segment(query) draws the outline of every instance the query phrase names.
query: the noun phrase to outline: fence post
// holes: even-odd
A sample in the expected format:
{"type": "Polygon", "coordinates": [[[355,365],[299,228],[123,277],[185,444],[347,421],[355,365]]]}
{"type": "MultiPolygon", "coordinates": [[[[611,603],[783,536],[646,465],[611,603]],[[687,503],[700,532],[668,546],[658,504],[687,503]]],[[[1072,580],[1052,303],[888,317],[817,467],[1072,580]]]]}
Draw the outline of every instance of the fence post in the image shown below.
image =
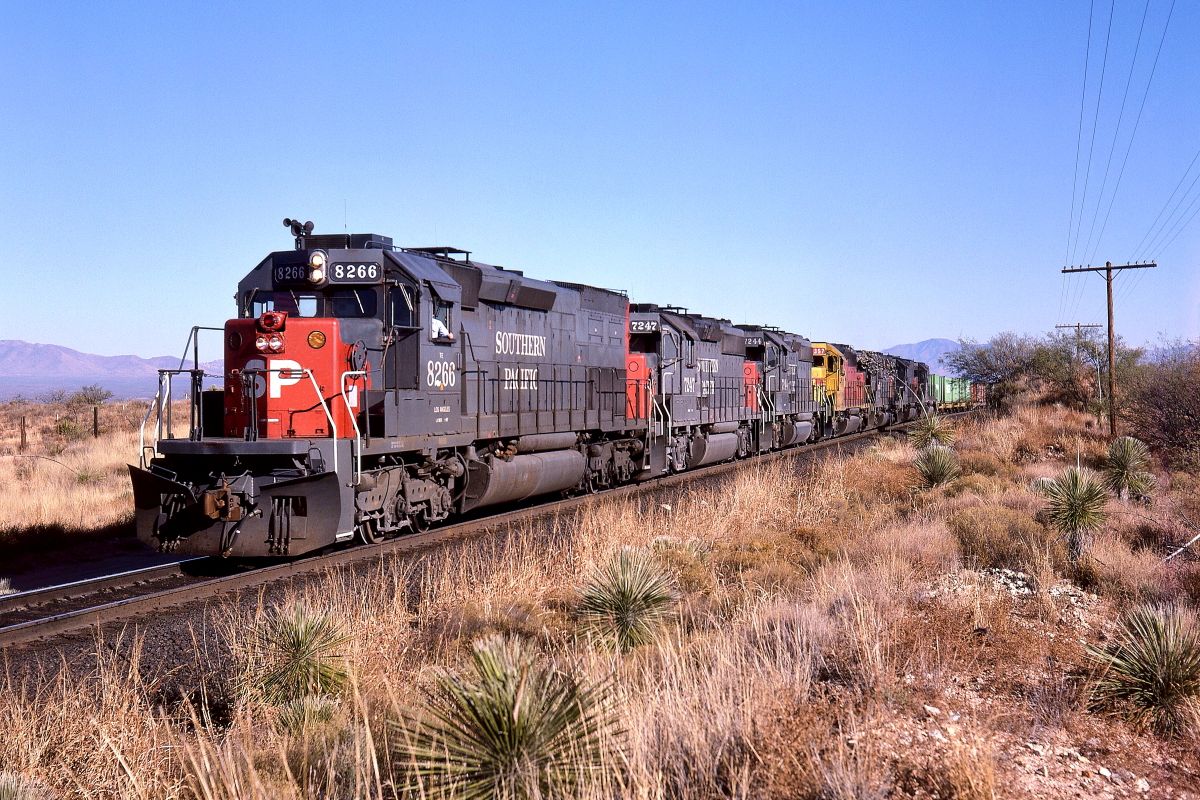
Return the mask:
{"type": "Polygon", "coordinates": [[[26,416],[22,415],[20,419],[20,452],[24,452],[27,447],[27,423],[26,416]]]}
{"type": "Polygon", "coordinates": [[[99,423],[98,418],[99,406],[93,406],[93,437],[98,439],[99,433],[99,423]]]}

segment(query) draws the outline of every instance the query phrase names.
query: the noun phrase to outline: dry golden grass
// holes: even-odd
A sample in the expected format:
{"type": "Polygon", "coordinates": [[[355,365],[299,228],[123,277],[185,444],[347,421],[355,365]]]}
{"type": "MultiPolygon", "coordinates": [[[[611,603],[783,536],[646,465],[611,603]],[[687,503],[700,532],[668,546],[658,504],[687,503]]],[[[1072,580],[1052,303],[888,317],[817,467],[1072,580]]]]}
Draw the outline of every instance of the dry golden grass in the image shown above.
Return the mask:
{"type": "MultiPolygon", "coordinates": [[[[99,415],[99,438],[92,438],[92,407],[58,403],[0,403],[0,484],[7,488],[0,496],[0,545],[8,555],[31,549],[47,549],[128,530],[133,518],[132,494],[126,464],[138,462],[139,428],[148,406],[144,401],[101,405],[99,415]],[[20,418],[26,418],[27,448],[20,450],[20,418]]],[[[186,420],[186,404],[178,404],[177,419],[186,420]]]]}
{"type": "MultiPolygon", "coordinates": [[[[462,669],[472,641],[492,632],[524,638],[563,668],[596,682],[609,680],[619,729],[602,769],[576,791],[584,798],[873,797],[1000,797],[1031,772],[1015,765],[1010,754],[1044,735],[1105,740],[1136,735],[1116,720],[1088,715],[1074,665],[1084,664],[1084,640],[1111,622],[1127,595],[1189,602],[1193,566],[1161,566],[1162,540],[1115,521],[1098,536],[1092,555],[1092,585],[1107,597],[1077,607],[1047,590],[1062,583],[1053,544],[1035,519],[1042,501],[1028,487],[1018,443],[1061,442],[1084,436],[1088,454],[1098,450],[1080,416],[1053,409],[1017,412],[1033,433],[1022,433],[1012,418],[959,424],[959,452],[990,455],[954,485],[920,493],[899,478],[914,455],[904,442],[886,442],[858,453],[747,468],[719,484],[637,499],[598,499],[579,514],[515,526],[501,533],[416,556],[384,558],[369,568],[337,569],[251,603],[221,600],[167,645],[100,642],[84,666],[45,664],[45,672],[11,669],[0,696],[0,767],[55,792],[82,797],[290,798],[402,796],[415,785],[390,755],[397,731],[386,723],[419,705],[436,669],[462,669]],[[238,689],[252,630],[274,608],[301,605],[329,612],[352,637],[343,650],[352,685],[325,705],[327,715],[307,728],[281,720],[282,711],[238,689]],[[678,612],[651,643],[625,653],[591,641],[576,616],[580,587],[593,568],[625,545],[652,553],[681,590],[678,612]],[[1016,596],[972,568],[1012,564],[1035,571],[1038,596],[1016,596]]],[[[1171,751],[1190,770],[1200,768],[1193,748],[1171,751]]]]}

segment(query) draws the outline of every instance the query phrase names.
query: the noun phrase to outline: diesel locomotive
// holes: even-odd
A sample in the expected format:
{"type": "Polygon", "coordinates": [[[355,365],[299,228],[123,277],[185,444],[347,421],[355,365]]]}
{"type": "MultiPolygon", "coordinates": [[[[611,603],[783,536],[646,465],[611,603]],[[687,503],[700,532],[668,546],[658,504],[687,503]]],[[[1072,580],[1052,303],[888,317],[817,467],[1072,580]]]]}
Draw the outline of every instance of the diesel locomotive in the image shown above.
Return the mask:
{"type": "Polygon", "coordinates": [[[199,367],[199,328],[193,330],[193,368],[161,371],[159,392],[143,427],[142,463],[131,467],[138,537],[162,552],[243,557],[293,556],[353,540],[373,543],[482,508],[558,493],[585,493],[917,418],[935,407],[928,367],[917,362],[831,343],[818,343],[771,326],[739,325],[668,306],[631,303],[624,293],[581,284],[533,279],[516,270],[485,264],[452,247],[403,248],[376,234],[313,235],[311,225],[285,220],[295,237],[294,249],[270,253],[237,285],[237,315],[223,326],[223,375],[209,376],[199,367]],[[187,381],[187,433],[175,430],[175,384],[187,381]],[[221,385],[205,391],[204,380],[216,377],[221,385]]]}

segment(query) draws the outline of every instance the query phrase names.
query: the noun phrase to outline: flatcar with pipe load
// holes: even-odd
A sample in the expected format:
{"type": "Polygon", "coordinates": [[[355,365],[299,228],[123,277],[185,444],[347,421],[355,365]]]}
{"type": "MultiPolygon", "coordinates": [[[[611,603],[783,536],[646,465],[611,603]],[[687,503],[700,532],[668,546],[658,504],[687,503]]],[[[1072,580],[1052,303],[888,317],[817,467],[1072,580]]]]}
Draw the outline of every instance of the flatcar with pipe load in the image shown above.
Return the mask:
{"type": "Polygon", "coordinates": [[[138,537],[162,552],[233,557],[287,557],[350,542],[374,543],[480,509],[543,496],[590,492],[911,419],[917,406],[931,410],[923,365],[808,339],[769,326],[739,325],[673,307],[630,303],[625,293],[576,283],[535,280],[521,272],[472,260],[468,252],[449,247],[401,248],[377,234],[313,235],[311,225],[288,220],[295,247],[269,254],[237,284],[237,316],[223,325],[223,375],[209,377],[200,367],[199,328],[192,329],[192,369],[161,370],[159,392],[143,427],[142,460],[131,469],[138,537]],[[183,383],[190,410],[186,436],[171,417],[177,383],[183,383]],[[222,381],[216,390],[203,390],[206,377],[222,381]]]}

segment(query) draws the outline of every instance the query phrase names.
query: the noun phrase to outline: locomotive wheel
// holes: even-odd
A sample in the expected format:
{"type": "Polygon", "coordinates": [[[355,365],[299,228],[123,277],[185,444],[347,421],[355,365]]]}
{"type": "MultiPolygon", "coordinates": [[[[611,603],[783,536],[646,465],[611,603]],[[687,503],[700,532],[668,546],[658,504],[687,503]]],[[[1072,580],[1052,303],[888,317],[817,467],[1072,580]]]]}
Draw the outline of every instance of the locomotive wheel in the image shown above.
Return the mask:
{"type": "Polygon", "coordinates": [[[377,544],[383,540],[385,536],[378,530],[377,520],[368,519],[359,523],[356,530],[356,537],[361,544],[377,544]]]}
{"type": "Polygon", "coordinates": [[[422,533],[426,532],[431,528],[426,513],[423,509],[415,511],[410,517],[412,530],[417,533],[422,533]]]}

